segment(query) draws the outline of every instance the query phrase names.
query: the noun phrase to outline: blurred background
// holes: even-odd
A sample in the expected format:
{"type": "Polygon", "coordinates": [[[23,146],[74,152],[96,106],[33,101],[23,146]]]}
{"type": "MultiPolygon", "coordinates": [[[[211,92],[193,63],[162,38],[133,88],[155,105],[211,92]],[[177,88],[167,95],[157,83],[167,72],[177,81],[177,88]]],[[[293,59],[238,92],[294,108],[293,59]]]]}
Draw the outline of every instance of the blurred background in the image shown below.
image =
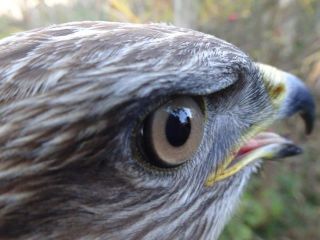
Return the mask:
{"type": "MultiPolygon", "coordinates": [[[[254,60],[268,63],[295,74],[302,78],[312,89],[318,103],[320,103],[320,0],[183,0],[7,0],[0,0],[0,39],[16,32],[63,22],[86,20],[99,20],[144,23],[149,22],[166,22],[185,27],[191,28],[220,37],[238,46],[250,55],[254,60]]],[[[245,194],[238,210],[225,230],[220,239],[225,240],[262,240],[266,239],[295,240],[307,239],[312,240],[320,239],[320,132],[316,126],[315,132],[310,136],[306,137],[303,133],[302,121],[298,118],[294,118],[284,123],[278,123],[273,127],[280,129],[283,134],[288,134],[292,138],[301,143],[305,150],[304,155],[279,162],[266,163],[258,175],[254,176],[245,194]]],[[[317,117],[318,124],[320,120],[318,112],[317,117]]]]}

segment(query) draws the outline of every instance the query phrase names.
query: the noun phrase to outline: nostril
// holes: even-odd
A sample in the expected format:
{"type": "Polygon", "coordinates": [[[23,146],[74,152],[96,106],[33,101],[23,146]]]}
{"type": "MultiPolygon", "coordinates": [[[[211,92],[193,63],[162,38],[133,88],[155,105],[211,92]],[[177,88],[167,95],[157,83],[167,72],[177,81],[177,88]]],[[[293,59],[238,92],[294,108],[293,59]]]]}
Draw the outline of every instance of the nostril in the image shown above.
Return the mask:
{"type": "Polygon", "coordinates": [[[280,84],[274,87],[270,90],[270,95],[275,98],[280,97],[278,96],[282,96],[282,94],[283,94],[285,90],[285,86],[282,84],[280,84]]]}

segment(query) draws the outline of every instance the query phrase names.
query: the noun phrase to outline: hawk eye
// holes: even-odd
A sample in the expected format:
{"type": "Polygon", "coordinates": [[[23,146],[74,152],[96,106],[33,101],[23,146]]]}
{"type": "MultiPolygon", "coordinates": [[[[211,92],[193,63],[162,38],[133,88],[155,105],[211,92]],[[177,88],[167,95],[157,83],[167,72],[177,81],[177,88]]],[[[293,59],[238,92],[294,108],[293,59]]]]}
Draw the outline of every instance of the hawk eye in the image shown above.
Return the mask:
{"type": "Polygon", "coordinates": [[[159,167],[173,167],[181,164],[190,159],[199,147],[203,135],[204,121],[203,113],[197,101],[190,97],[179,97],[174,99],[173,99],[161,106],[147,117],[143,124],[140,134],[141,135],[140,142],[142,150],[145,156],[150,163],[159,167]]]}

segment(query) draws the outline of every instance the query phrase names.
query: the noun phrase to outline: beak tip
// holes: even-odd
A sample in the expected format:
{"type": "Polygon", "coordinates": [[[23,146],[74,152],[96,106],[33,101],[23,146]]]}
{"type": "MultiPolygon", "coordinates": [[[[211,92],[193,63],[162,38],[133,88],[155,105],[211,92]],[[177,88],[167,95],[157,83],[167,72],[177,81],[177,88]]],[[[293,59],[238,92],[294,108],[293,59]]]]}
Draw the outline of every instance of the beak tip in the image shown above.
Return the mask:
{"type": "Polygon", "coordinates": [[[303,153],[303,149],[300,147],[294,144],[285,144],[281,150],[278,154],[279,159],[280,158],[283,158],[288,157],[295,156],[299,155],[303,153]]]}
{"type": "Polygon", "coordinates": [[[305,132],[308,136],[309,135],[313,132],[315,121],[315,105],[313,101],[309,101],[309,104],[307,108],[307,111],[305,111],[301,113],[301,117],[303,120],[305,124],[305,132]]]}
{"type": "Polygon", "coordinates": [[[311,134],[313,130],[313,126],[308,126],[310,127],[307,126],[305,130],[305,132],[307,135],[311,135],[311,134]]]}
{"type": "Polygon", "coordinates": [[[315,117],[315,112],[316,110],[315,101],[309,88],[304,84],[302,80],[295,76],[289,73],[285,73],[287,84],[291,86],[290,88],[292,92],[291,93],[289,99],[289,103],[287,106],[287,116],[291,116],[295,113],[299,113],[305,124],[305,134],[310,135],[314,129],[315,117]]]}

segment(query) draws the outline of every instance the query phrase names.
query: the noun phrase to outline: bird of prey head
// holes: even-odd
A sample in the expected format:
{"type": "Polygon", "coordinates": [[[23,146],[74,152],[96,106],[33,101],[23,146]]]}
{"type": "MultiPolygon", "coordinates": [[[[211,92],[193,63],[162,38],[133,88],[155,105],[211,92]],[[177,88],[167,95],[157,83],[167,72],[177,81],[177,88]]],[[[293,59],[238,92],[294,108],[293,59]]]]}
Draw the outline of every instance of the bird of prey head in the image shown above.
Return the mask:
{"type": "Polygon", "coordinates": [[[279,158],[299,153],[300,149],[289,140],[271,132],[262,132],[274,121],[299,113],[306,123],[307,131],[311,133],[314,115],[314,103],[308,90],[296,77],[269,66],[253,62],[247,55],[233,45],[212,36],[191,30],[158,24],[143,25],[100,22],[82,22],[51,26],[17,34],[0,41],[0,239],[210,239],[216,239],[232,212],[250,176],[259,166],[262,160],[279,158]]]}

